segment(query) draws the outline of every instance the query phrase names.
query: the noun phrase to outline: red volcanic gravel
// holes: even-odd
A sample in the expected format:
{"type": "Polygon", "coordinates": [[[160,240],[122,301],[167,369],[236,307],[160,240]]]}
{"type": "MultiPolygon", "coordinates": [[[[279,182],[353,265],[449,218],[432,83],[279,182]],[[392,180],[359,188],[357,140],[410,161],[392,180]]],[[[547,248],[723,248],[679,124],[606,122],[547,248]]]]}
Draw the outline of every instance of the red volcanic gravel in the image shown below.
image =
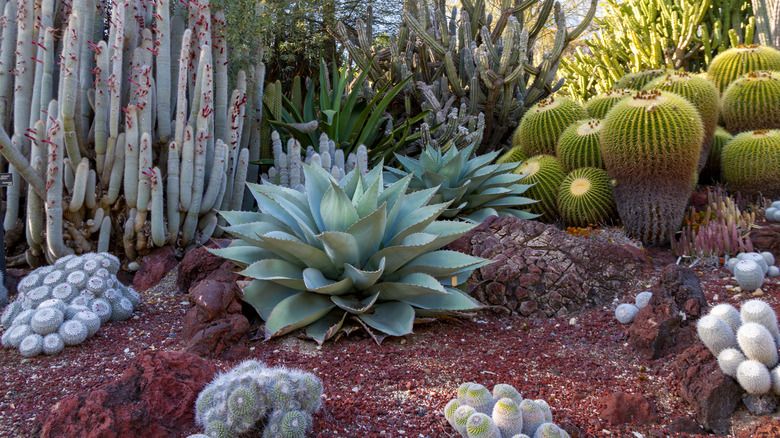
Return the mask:
{"type": "MultiPolygon", "coordinates": [[[[543,398],[550,404],[556,424],[567,422],[579,428],[580,436],[639,437],[686,436],[664,434],[665,425],[692,412],[676,394],[673,376],[659,372],[670,358],[651,362],[641,360],[627,343],[628,327],[618,323],[614,317],[615,303],[562,318],[538,320],[516,317],[504,318],[483,312],[470,319],[449,319],[415,326],[415,334],[401,338],[388,338],[379,346],[364,333],[354,333],[319,347],[315,343],[290,336],[266,342],[251,341],[250,356],[271,365],[285,365],[317,374],[324,382],[323,408],[315,415],[313,437],[457,437],[441,413],[461,382],[474,381],[490,388],[497,383],[511,383],[527,398],[543,398]],[[655,424],[612,426],[599,418],[599,399],[618,391],[640,394],[654,404],[659,420],[655,424]]],[[[144,293],[140,312],[129,321],[106,324],[93,339],[53,357],[22,358],[16,350],[0,349],[0,437],[27,437],[37,435],[43,415],[62,397],[109,382],[121,375],[128,363],[147,349],[177,350],[183,347],[177,336],[188,301],[175,288],[175,273],[170,274],[157,286],[144,293]]],[[[710,304],[726,301],[737,305],[751,297],[730,298],[737,293],[725,290],[725,285],[736,285],[724,269],[700,269],[701,285],[710,304]]],[[[658,271],[645,273],[619,300],[626,303],[654,282],[658,271]]],[[[733,434],[757,422],[759,418],[748,413],[741,404],[734,416],[733,434]]],[[[764,286],[765,297],[776,309],[780,308],[780,281],[768,278],[764,286]]],[[[226,370],[238,363],[217,360],[217,367],[226,370]]]]}

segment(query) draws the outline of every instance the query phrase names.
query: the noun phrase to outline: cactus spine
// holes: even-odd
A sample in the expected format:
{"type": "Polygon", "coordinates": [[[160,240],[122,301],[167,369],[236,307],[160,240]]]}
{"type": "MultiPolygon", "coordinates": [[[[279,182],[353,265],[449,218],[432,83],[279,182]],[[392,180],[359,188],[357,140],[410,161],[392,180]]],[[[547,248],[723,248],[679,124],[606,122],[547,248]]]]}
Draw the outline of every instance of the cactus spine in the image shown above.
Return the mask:
{"type": "Polygon", "coordinates": [[[771,198],[777,198],[780,194],[780,130],[756,130],[736,135],[724,148],[721,154],[721,168],[723,177],[733,189],[749,195],[754,195],[760,193],[771,198]]]}

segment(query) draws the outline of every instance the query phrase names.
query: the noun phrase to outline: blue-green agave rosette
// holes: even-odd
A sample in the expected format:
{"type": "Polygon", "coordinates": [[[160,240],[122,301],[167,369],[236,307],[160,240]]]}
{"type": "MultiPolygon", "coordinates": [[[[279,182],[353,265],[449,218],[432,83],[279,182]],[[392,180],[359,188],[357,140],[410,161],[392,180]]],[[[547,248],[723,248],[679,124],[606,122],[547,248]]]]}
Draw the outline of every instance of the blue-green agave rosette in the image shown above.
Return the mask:
{"type": "Polygon", "coordinates": [[[457,216],[472,222],[480,222],[491,215],[504,216],[510,215],[523,219],[530,219],[540,216],[517,208],[537,201],[521,196],[531,185],[518,183],[524,176],[511,173],[517,167],[517,163],[507,163],[491,164],[498,155],[498,151],[470,158],[477,143],[459,150],[452,145],[443,154],[441,149],[428,146],[421,152],[419,160],[395,154],[404,170],[386,167],[385,182],[392,183],[398,181],[407,175],[411,175],[409,190],[419,190],[439,187],[431,202],[441,202],[450,201],[451,205],[441,213],[443,217],[451,218],[457,216]]]}
{"type": "Polygon", "coordinates": [[[436,220],[448,207],[450,202],[430,203],[438,188],[406,193],[411,177],[402,178],[385,188],[380,164],[365,175],[353,171],[338,182],[320,167],[304,165],[305,193],[269,184],[247,184],[258,204],[258,212],[226,211],[220,213],[228,223],[225,231],[236,237],[229,247],[211,251],[245,268],[239,273],[253,279],[244,289],[244,300],[253,306],[265,321],[266,339],[305,327],[306,334],[321,343],[337,334],[347,318],[355,316],[379,343],[386,335],[401,336],[411,333],[415,316],[430,316],[449,312],[474,310],[481,306],[478,302],[454,287],[465,282],[473,270],[491,262],[458,252],[440,249],[469,231],[474,225],[460,222],[436,220]]]}

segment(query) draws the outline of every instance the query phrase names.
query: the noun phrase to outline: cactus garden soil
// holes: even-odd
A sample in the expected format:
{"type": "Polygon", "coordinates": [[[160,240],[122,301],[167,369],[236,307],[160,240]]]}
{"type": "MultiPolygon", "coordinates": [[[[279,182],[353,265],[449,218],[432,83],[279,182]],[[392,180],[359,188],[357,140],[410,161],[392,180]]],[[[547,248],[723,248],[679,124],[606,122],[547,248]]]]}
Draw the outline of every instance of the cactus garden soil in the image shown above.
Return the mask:
{"type": "MultiPolygon", "coordinates": [[[[693,436],[666,433],[669,423],[693,415],[677,393],[673,377],[661,371],[666,360],[643,361],[627,343],[628,327],[616,322],[613,312],[615,305],[591,309],[566,318],[536,320],[479,314],[472,318],[445,320],[415,326],[415,334],[402,338],[388,338],[379,346],[365,334],[356,332],[322,346],[291,336],[266,342],[249,341],[249,356],[273,365],[284,365],[310,371],[322,378],[324,384],[323,407],[315,417],[313,437],[457,437],[440,413],[461,382],[476,381],[490,388],[497,383],[511,383],[527,398],[543,398],[551,405],[556,423],[577,427],[581,436],[616,437],[693,436]],[[655,407],[656,418],[647,424],[612,425],[600,418],[600,399],[618,391],[642,395],[655,407]]],[[[93,339],[53,357],[22,358],[16,350],[0,349],[0,437],[36,437],[43,415],[62,397],[109,382],[118,377],[133,359],[147,349],[177,350],[183,346],[176,334],[182,329],[182,317],[188,305],[186,298],[176,292],[175,273],[170,274],[157,286],[143,293],[142,311],[128,321],[105,325],[93,339]]],[[[734,284],[725,270],[699,269],[701,284],[709,302],[728,302],[737,305],[749,297],[738,297],[725,286],[734,284]]],[[[749,414],[741,404],[733,416],[732,435],[750,436],[746,430],[762,418],[749,414]]],[[[625,302],[650,286],[658,272],[647,271],[626,293],[625,302]]],[[[764,285],[765,298],[780,311],[780,281],[771,278],[764,285]]],[[[218,368],[227,369],[237,362],[215,361],[218,368]]]]}

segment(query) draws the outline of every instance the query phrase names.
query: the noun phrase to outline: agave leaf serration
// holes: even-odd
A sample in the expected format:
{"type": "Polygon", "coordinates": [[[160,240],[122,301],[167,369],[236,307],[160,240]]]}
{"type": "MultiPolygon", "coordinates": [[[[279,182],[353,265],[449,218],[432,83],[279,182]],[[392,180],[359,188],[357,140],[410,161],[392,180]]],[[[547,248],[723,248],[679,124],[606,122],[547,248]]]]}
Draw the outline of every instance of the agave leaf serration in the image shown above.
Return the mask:
{"type": "Polygon", "coordinates": [[[244,300],[253,306],[265,321],[266,338],[279,336],[304,327],[307,335],[321,343],[337,334],[347,318],[354,317],[379,341],[387,335],[399,336],[411,333],[415,316],[427,316],[454,311],[472,310],[481,307],[478,302],[454,287],[465,282],[472,271],[491,262],[481,258],[441,249],[473,228],[472,224],[437,220],[452,202],[431,203],[438,187],[406,193],[412,177],[407,175],[385,188],[380,165],[365,174],[353,171],[338,182],[321,167],[304,165],[306,184],[304,193],[270,184],[247,184],[258,203],[259,213],[221,211],[228,225],[223,229],[236,238],[228,248],[210,250],[244,268],[240,273],[253,279],[244,289],[244,300]]]}

